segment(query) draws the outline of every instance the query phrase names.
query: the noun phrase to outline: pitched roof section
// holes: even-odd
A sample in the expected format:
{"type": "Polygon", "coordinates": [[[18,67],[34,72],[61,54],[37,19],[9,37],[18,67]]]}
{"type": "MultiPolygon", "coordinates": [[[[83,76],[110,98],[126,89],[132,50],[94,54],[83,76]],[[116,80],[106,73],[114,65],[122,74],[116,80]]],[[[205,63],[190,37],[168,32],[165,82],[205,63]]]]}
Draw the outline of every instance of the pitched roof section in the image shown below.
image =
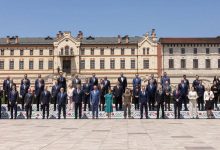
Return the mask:
{"type": "Polygon", "coordinates": [[[209,38],[160,38],[159,41],[161,44],[220,44],[220,37],[213,38],[211,37],[209,38]]]}
{"type": "MultiPolygon", "coordinates": [[[[37,37],[35,38],[30,37],[32,38],[20,38],[20,36],[18,40],[20,41],[17,43],[22,44],[24,45],[27,44],[33,45],[32,44],[36,45],[40,44],[39,45],[43,44],[41,45],[49,44],[53,44],[54,40],[55,42],[54,38],[47,38],[49,37],[43,38],[39,37],[38,39],[37,37]]],[[[7,44],[6,42],[7,38],[0,38],[0,45],[7,44]]],[[[11,44],[15,44],[14,40],[13,42],[12,40],[11,44]]]]}

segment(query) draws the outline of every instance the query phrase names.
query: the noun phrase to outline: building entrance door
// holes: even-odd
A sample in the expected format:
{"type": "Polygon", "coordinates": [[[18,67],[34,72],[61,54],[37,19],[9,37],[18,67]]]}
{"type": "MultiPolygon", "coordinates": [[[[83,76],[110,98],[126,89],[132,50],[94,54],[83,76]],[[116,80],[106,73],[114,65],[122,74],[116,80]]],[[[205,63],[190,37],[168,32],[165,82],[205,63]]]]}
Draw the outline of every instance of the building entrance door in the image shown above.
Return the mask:
{"type": "Polygon", "coordinates": [[[71,73],[71,60],[63,60],[63,72],[66,72],[67,74],[71,73]]]}

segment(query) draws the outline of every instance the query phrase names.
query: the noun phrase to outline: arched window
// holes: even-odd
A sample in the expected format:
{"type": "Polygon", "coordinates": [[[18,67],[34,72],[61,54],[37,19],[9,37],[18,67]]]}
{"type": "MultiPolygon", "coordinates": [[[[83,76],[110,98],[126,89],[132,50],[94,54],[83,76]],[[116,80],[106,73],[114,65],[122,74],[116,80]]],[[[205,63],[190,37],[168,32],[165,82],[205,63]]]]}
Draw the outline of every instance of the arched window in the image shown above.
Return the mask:
{"type": "Polygon", "coordinates": [[[69,46],[66,46],[65,49],[65,55],[69,55],[69,46]]]}

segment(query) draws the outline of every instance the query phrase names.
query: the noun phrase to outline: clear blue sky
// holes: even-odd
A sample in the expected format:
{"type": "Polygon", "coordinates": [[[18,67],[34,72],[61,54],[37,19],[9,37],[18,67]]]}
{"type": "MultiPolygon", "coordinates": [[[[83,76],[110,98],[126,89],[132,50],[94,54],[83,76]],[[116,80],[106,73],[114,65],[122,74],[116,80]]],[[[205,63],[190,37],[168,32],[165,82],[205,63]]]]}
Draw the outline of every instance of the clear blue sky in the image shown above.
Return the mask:
{"type": "Polygon", "coordinates": [[[0,0],[0,37],[4,37],[8,35],[18,35],[24,37],[41,37],[49,35],[54,37],[58,31],[71,31],[74,36],[76,35],[79,30],[82,30],[85,36],[91,35],[94,36],[116,36],[119,34],[123,35],[127,34],[131,36],[137,35],[141,35],[155,27],[158,37],[203,37],[216,36],[220,35],[220,0],[0,0]]]}

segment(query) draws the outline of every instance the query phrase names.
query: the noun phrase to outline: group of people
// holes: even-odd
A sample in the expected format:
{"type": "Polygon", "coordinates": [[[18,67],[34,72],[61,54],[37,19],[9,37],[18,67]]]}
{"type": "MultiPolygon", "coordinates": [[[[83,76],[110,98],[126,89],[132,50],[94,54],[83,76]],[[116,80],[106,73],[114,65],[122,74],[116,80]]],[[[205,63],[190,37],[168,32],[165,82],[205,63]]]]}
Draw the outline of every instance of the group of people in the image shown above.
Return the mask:
{"type": "Polygon", "coordinates": [[[53,108],[55,112],[58,108],[58,119],[60,119],[62,109],[64,120],[66,117],[66,109],[74,111],[75,119],[82,119],[82,110],[92,111],[92,119],[98,118],[98,111],[104,111],[107,113],[107,117],[110,118],[113,111],[113,104],[114,102],[116,111],[124,111],[124,118],[131,118],[131,105],[134,104],[136,110],[140,110],[140,119],[148,118],[148,111],[157,111],[157,119],[166,117],[164,111],[171,111],[171,99],[173,99],[175,119],[180,119],[181,115],[182,105],[184,105],[184,111],[188,111],[187,103],[190,102],[190,118],[198,118],[197,107],[197,103],[199,111],[204,111],[206,108],[208,118],[213,118],[212,110],[219,109],[217,105],[220,91],[220,81],[216,76],[213,81],[213,86],[205,88],[198,76],[197,75],[191,86],[185,74],[178,85],[176,85],[173,91],[170,82],[170,78],[165,71],[162,77],[160,83],[155,79],[153,74],[146,80],[142,81],[138,74],[136,74],[132,82],[133,89],[129,89],[127,86],[127,78],[121,73],[115,86],[111,87],[111,84],[107,77],[99,80],[94,73],[91,78],[86,78],[84,84],[76,74],[71,83],[67,86],[66,78],[63,76],[63,72],[59,72],[59,76],[52,87],[52,91],[49,91],[40,73],[35,81],[34,90],[30,85],[30,81],[26,73],[21,81],[20,91],[17,90],[16,85],[9,76],[3,81],[3,90],[0,91],[0,96],[5,95],[5,99],[7,102],[8,109],[11,113],[11,119],[16,118],[17,114],[17,105],[20,96],[21,104],[21,109],[26,111],[27,119],[31,119],[32,111],[32,105],[35,99],[37,106],[37,111],[42,111],[42,119],[49,118],[49,107],[52,102],[54,106],[53,108]],[[162,112],[161,118],[159,115],[160,109],[162,112]]]}

